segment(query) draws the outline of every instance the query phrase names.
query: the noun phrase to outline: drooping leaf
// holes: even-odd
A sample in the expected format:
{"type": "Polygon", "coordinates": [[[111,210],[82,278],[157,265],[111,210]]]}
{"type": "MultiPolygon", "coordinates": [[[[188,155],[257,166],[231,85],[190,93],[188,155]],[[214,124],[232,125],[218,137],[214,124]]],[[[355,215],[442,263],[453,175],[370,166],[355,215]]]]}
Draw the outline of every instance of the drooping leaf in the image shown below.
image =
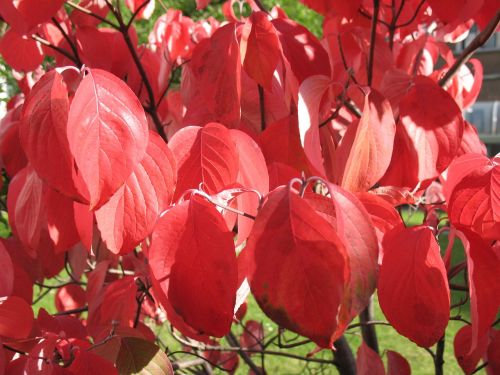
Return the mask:
{"type": "Polygon", "coordinates": [[[109,250],[116,254],[129,252],[151,233],[159,216],[170,204],[175,187],[176,173],[175,161],[171,151],[158,134],[151,132],[149,136],[149,141],[145,156],[135,168],[122,187],[101,207],[95,213],[97,225],[101,233],[102,238],[109,250]]]}
{"type": "Polygon", "coordinates": [[[214,194],[220,191],[225,187],[236,182],[238,171],[238,154],[234,143],[231,138],[229,130],[220,124],[211,123],[203,127],[188,126],[178,131],[170,141],[169,146],[173,153],[177,164],[177,174],[178,178],[174,200],[178,199],[188,189],[197,188],[202,184],[204,191],[210,194],[214,194]]]}
{"type": "Polygon", "coordinates": [[[14,232],[19,238],[23,245],[32,250],[36,250],[40,242],[42,229],[45,223],[45,207],[43,199],[43,183],[32,168],[28,166],[16,174],[10,183],[7,204],[9,215],[9,222],[14,232]]]}
{"type": "Polygon", "coordinates": [[[174,371],[166,353],[153,343],[136,337],[123,337],[120,341],[120,347],[116,363],[119,374],[168,375],[173,375],[174,371]]]}
{"type": "Polygon", "coordinates": [[[43,62],[43,55],[39,44],[26,35],[20,35],[12,29],[9,29],[0,40],[0,53],[5,61],[13,68],[20,71],[30,72],[36,69],[43,62]]]}
{"type": "Polygon", "coordinates": [[[68,91],[62,75],[54,69],[43,76],[34,86],[27,97],[23,107],[22,119],[19,129],[19,137],[27,157],[37,174],[53,188],[74,199],[80,198],[83,192],[79,193],[76,187],[76,172],[74,166],[74,159],[70,152],[67,129],[69,106],[68,91]]]}
{"type": "Polygon", "coordinates": [[[51,17],[55,15],[64,2],[64,0],[20,0],[14,2],[10,0],[2,0],[0,3],[0,13],[5,21],[20,34],[25,34],[41,23],[50,20],[51,17]]]}
{"type": "Polygon", "coordinates": [[[2,271],[0,274],[0,297],[8,296],[12,293],[14,286],[14,268],[12,260],[7,250],[2,242],[0,242],[0,268],[2,271]]]}
{"type": "Polygon", "coordinates": [[[465,155],[457,160],[457,167],[450,170],[451,181],[444,186],[448,185],[448,190],[453,189],[449,198],[448,211],[449,216],[452,223],[459,228],[471,230],[485,239],[500,239],[500,201],[499,197],[500,191],[500,169],[499,158],[494,158],[490,160],[482,156],[465,155]],[[470,165],[464,167],[469,173],[459,180],[461,174],[459,168],[464,163],[458,163],[466,160],[471,160],[470,165]],[[470,171],[473,163],[476,168],[470,171]]]}
{"type": "Polygon", "coordinates": [[[356,364],[357,374],[362,375],[385,375],[384,365],[380,356],[363,341],[358,350],[357,355],[356,364]]]}
{"type": "Polygon", "coordinates": [[[320,120],[319,115],[322,99],[331,85],[331,79],[327,76],[314,76],[305,80],[300,87],[298,104],[299,126],[301,144],[309,160],[316,170],[324,175],[324,170],[323,161],[321,153],[321,147],[319,129],[319,124],[320,120]]]}
{"type": "Polygon", "coordinates": [[[0,297],[0,336],[12,339],[23,339],[27,337],[31,331],[34,318],[33,310],[29,304],[21,298],[16,296],[12,296],[8,297],[0,297]]]}
{"type": "MultiPolygon", "coordinates": [[[[187,67],[192,75],[190,98],[186,104],[187,110],[184,120],[185,125],[203,125],[211,121],[215,121],[234,128],[239,125],[241,114],[240,100],[241,96],[241,65],[239,47],[236,39],[235,24],[230,23],[216,30],[210,39],[200,42],[193,51],[192,58],[187,67]]],[[[189,90],[184,90],[185,95],[189,90]]]]}
{"type": "Polygon", "coordinates": [[[390,104],[382,95],[375,90],[371,90],[365,98],[363,113],[359,121],[354,123],[349,126],[335,154],[335,169],[333,173],[338,184],[349,191],[366,191],[374,185],[385,173],[391,161],[396,128],[390,104]]]}
{"type": "Polygon", "coordinates": [[[243,63],[243,67],[248,75],[264,88],[271,89],[271,83],[274,72],[279,62],[281,54],[279,41],[275,30],[273,24],[269,21],[268,16],[265,12],[252,12],[245,25],[242,31],[242,36],[240,44],[243,63]]]}
{"type": "Polygon", "coordinates": [[[377,239],[370,216],[360,201],[351,193],[333,184],[328,184],[331,199],[319,196],[315,194],[306,196],[311,204],[310,198],[320,199],[314,208],[328,219],[344,245],[347,253],[351,272],[350,277],[338,316],[338,325],[334,339],[340,337],[348,323],[367,306],[376,287],[378,274],[378,244],[377,239]]]}
{"type": "Polygon", "coordinates": [[[500,372],[500,330],[493,330],[492,337],[491,341],[488,347],[487,354],[488,365],[486,370],[487,370],[488,375],[494,375],[500,372]]]}
{"type": "Polygon", "coordinates": [[[112,362],[105,359],[101,356],[94,353],[94,350],[85,350],[79,347],[74,349],[73,356],[74,354],[74,359],[71,364],[68,368],[72,373],[82,375],[118,375],[119,372],[112,362]]]}
{"type": "MultiPolygon", "coordinates": [[[[237,180],[243,187],[256,190],[263,196],[269,192],[269,177],[265,160],[261,150],[257,144],[252,138],[241,131],[232,129],[234,130],[230,130],[230,135],[238,151],[239,168],[237,180]]],[[[260,203],[257,195],[253,193],[245,193],[236,198],[239,210],[252,215],[256,216],[260,203]]],[[[253,226],[253,220],[238,214],[238,236],[237,245],[243,243],[249,235],[253,226]]]]}
{"type": "Polygon", "coordinates": [[[144,111],[139,101],[125,83],[109,73],[98,69],[88,69],[76,92],[69,112],[68,125],[68,137],[70,149],[84,181],[88,187],[90,198],[90,208],[94,209],[100,207],[121,187],[145,154],[148,141],[148,126],[144,111]]]}
{"type": "Polygon", "coordinates": [[[337,327],[337,314],[350,273],[345,247],[337,236],[333,227],[311,207],[309,203],[285,187],[280,187],[270,194],[267,202],[259,213],[244,251],[248,253],[248,267],[249,281],[252,292],[263,311],[274,321],[283,327],[310,338],[321,347],[332,347],[332,336],[337,327]]]}
{"type": "Polygon", "coordinates": [[[47,224],[49,235],[57,252],[68,250],[71,247],[80,241],[80,237],[75,223],[74,202],[66,196],[50,188],[46,188],[44,195],[44,200],[46,211],[47,224]]]}
{"type": "Polygon", "coordinates": [[[436,343],[443,335],[449,320],[450,293],[444,264],[440,254],[439,246],[430,228],[422,225],[408,228],[397,227],[386,234],[383,241],[384,251],[384,256],[380,270],[378,288],[378,293],[380,306],[390,324],[402,335],[408,338],[420,346],[429,347],[436,343]]]}
{"type": "Polygon", "coordinates": [[[387,356],[387,375],[411,375],[411,368],[407,360],[402,355],[394,351],[390,350],[386,352],[387,356]]]}
{"type": "Polygon", "coordinates": [[[467,266],[470,294],[470,309],[472,325],[472,336],[471,345],[467,354],[473,353],[480,344],[481,339],[487,334],[490,326],[495,319],[500,307],[500,280],[498,277],[498,271],[500,268],[500,255],[496,249],[474,233],[468,232],[462,233],[458,231],[457,236],[462,240],[467,258],[467,266]]]}
{"type": "Polygon", "coordinates": [[[187,324],[202,333],[222,338],[229,331],[232,321],[237,289],[237,268],[236,257],[232,235],[228,230],[222,217],[212,204],[200,197],[192,196],[190,200],[177,205],[166,212],[158,222],[153,233],[149,254],[150,266],[154,275],[175,311],[182,317],[187,324]]]}
{"type": "Polygon", "coordinates": [[[488,346],[489,340],[488,334],[483,335],[479,341],[477,347],[472,351],[470,351],[472,342],[472,325],[465,325],[456,333],[453,344],[455,357],[459,365],[465,374],[471,374],[476,369],[477,365],[486,352],[488,346]]]}
{"type": "Polygon", "coordinates": [[[380,184],[405,187],[414,187],[420,182],[427,182],[435,178],[445,170],[458,153],[461,143],[464,128],[462,115],[460,109],[451,96],[428,77],[418,76],[414,81],[414,85],[401,100],[400,107],[400,121],[397,125],[395,141],[391,163],[380,184]]]}

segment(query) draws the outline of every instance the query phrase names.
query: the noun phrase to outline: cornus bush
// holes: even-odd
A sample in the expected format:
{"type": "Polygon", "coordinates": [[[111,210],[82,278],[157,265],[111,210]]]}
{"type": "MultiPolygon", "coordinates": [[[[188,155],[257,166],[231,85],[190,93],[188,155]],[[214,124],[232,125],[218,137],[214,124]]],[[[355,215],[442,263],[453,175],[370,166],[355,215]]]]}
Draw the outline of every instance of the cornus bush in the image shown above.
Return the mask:
{"type": "MultiPolygon", "coordinates": [[[[374,325],[388,325],[432,356],[436,374],[442,374],[445,344],[452,346],[459,365],[467,375],[484,368],[488,374],[500,374],[500,335],[497,318],[500,300],[500,155],[488,157],[474,127],[463,119],[462,112],[476,101],[482,82],[482,65],[471,56],[499,26],[500,18],[497,0],[459,2],[435,0],[301,0],[324,17],[322,40],[291,19],[281,8],[255,0],[228,0],[221,5],[225,21],[209,18],[196,21],[174,9],[155,9],[162,1],[60,0],[0,0],[0,13],[4,22],[0,51],[21,91],[10,99],[0,127],[0,164],[3,169],[2,211],[8,219],[9,237],[0,241],[0,374],[210,373],[216,371],[266,373],[266,359],[275,356],[293,358],[332,374],[411,374],[410,363],[399,353],[379,347],[374,325]],[[269,335],[262,324],[244,314],[250,297],[279,328],[276,334],[269,335]],[[463,40],[474,25],[480,32],[460,56],[454,56],[449,44],[463,40]],[[400,215],[409,204],[425,214],[421,225],[407,226],[400,215]],[[51,291],[55,291],[56,314],[31,307],[51,291]],[[145,43],[141,43],[135,27],[159,12],[145,43]],[[451,343],[443,340],[450,319],[464,324],[451,343]],[[345,334],[359,333],[364,339],[355,357],[345,334]],[[371,314],[374,293],[386,320],[375,320],[371,314]],[[290,348],[313,343],[308,355],[290,348]],[[460,293],[460,302],[451,304],[450,290],[460,293]],[[464,258],[457,257],[458,242],[464,247],[464,258]],[[302,337],[286,342],[294,333],[302,337]]],[[[208,6],[209,0],[197,0],[198,9],[208,6]]]]}

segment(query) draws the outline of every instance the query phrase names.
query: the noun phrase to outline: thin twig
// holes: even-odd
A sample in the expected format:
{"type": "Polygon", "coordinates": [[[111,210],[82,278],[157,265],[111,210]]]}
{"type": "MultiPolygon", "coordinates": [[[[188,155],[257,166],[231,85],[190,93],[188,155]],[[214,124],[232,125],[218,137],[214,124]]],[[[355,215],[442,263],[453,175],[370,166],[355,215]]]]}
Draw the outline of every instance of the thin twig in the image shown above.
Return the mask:
{"type": "Polygon", "coordinates": [[[34,40],[40,43],[45,46],[50,48],[58,52],[66,57],[75,63],[75,65],[78,65],[79,63],[72,54],[65,50],[59,47],[52,44],[47,40],[36,34],[32,34],[31,37],[34,40]]]}
{"type": "MultiPolygon", "coordinates": [[[[258,375],[262,374],[262,372],[260,368],[256,365],[250,357],[241,347],[239,351],[238,349],[238,353],[243,360],[250,368],[256,375],[258,375]]],[[[229,344],[235,347],[239,345],[238,341],[234,334],[230,331],[226,336],[226,338],[229,344]]]]}
{"type": "Polygon", "coordinates": [[[69,310],[58,312],[52,315],[58,316],[76,314],[88,311],[88,306],[85,306],[81,307],[69,310]]]}
{"type": "Polygon", "coordinates": [[[146,89],[148,96],[148,105],[144,107],[145,111],[150,115],[155,125],[158,134],[167,142],[167,138],[162,123],[158,115],[155,96],[151,83],[150,83],[146,72],[143,66],[128,32],[128,28],[123,19],[120,11],[113,6],[109,1],[106,1],[110,10],[115,16],[119,24],[118,29],[122,35],[137,68],[146,89]]]}
{"type": "Polygon", "coordinates": [[[115,29],[119,29],[119,26],[99,15],[94,13],[88,9],[80,6],[79,4],[74,3],[71,1],[66,1],[66,4],[71,7],[78,11],[79,11],[89,16],[93,17],[110,26],[114,28],[115,29]]]}
{"type": "Polygon", "coordinates": [[[425,2],[425,0],[421,0],[421,1],[417,7],[414,14],[413,15],[409,20],[404,22],[404,23],[397,25],[396,24],[396,28],[401,28],[410,25],[416,18],[421,8],[425,2]]]}
{"type": "Polygon", "coordinates": [[[442,87],[446,87],[449,83],[453,77],[458,71],[462,65],[466,63],[472,56],[475,52],[478,49],[485,44],[490,37],[495,31],[497,27],[500,22],[500,10],[495,15],[490,21],[486,27],[481,31],[463,51],[446,73],[439,81],[439,85],[442,87]]]}
{"type": "Polygon", "coordinates": [[[263,132],[266,128],[265,106],[265,96],[263,87],[259,84],[258,85],[259,102],[260,108],[261,128],[263,132]]]}
{"type": "Polygon", "coordinates": [[[374,12],[372,18],[370,38],[370,42],[369,57],[367,68],[367,85],[371,87],[373,76],[373,69],[375,50],[375,46],[377,30],[377,24],[379,16],[380,0],[373,0],[374,8],[374,12]]]}
{"type": "Polygon", "coordinates": [[[150,1],[151,0],[145,0],[135,11],[132,15],[126,26],[127,30],[130,29],[131,26],[133,22],[138,15],[141,11],[141,10],[147,6],[150,1]]]}
{"type": "Polygon", "coordinates": [[[70,47],[73,53],[74,57],[74,62],[75,60],[80,68],[82,66],[82,62],[79,56],[78,50],[75,44],[55,17],[50,18],[54,24],[63,36],[64,39],[66,40],[70,47]]]}

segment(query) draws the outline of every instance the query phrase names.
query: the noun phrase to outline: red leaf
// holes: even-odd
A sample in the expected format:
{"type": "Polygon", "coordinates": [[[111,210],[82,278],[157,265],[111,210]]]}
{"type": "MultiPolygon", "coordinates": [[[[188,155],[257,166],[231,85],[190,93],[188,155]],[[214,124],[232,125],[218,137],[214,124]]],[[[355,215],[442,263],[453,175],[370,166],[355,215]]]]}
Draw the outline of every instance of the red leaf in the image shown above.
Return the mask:
{"type": "MultiPolygon", "coordinates": [[[[76,34],[77,43],[82,62],[87,66],[91,68],[105,70],[121,78],[125,77],[133,65],[133,59],[121,33],[114,29],[104,27],[98,28],[90,26],[91,27],[81,27],[77,29],[76,34]],[[111,44],[114,48],[108,48],[111,44]]],[[[128,32],[133,44],[137,45],[137,36],[133,27],[131,27],[128,32]]],[[[111,86],[109,91],[113,92],[111,86]]]]}
{"type": "Polygon", "coordinates": [[[9,191],[7,201],[9,216],[9,222],[15,234],[16,233],[23,245],[32,250],[37,249],[40,241],[42,228],[45,224],[45,208],[43,200],[43,183],[31,167],[28,166],[19,172],[10,182],[9,191]]]}
{"type": "MultiPolygon", "coordinates": [[[[96,338],[103,334],[108,335],[111,328],[123,327],[128,328],[133,326],[135,315],[137,309],[136,294],[137,289],[133,276],[126,276],[105,286],[101,295],[89,301],[89,311],[87,327],[90,334],[96,338]]],[[[87,298],[92,297],[88,295],[87,298]]]]}
{"type": "Polygon", "coordinates": [[[70,109],[68,121],[68,137],[70,148],[83,178],[89,190],[90,196],[90,209],[97,208],[103,204],[121,187],[145,154],[148,141],[148,126],[144,111],[139,101],[125,83],[109,73],[98,69],[89,69],[87,74],[81,82],[76,92],[70,109]]]}
{"type": "Polygon", "coordinates": [[[137,19],[149,19],[152,15],[154,11],[155,7],[155,1],[153,0],[149,0],[147,4],[148,5],[143,6],[145,0],[126,0],[126,4],[129,9],[134,13],[138,11],[137,15],[137,19]],[[142,9],[138,9],[142,6],[142,9]]]}
{"type": "Polygon", "coordinates": [[[301,145],[300,133],[296,116],[289,116],[268,126],[259,136],[259,144],[260,144],[268,165],[274,162],[284,164],[296,169],[299,173],[303,171],[307,173],[309,169],[307,158],[301,145]]]}
{"type": "Polygon", "coordinates": [[[419,75],[414,81],[414,85],[400,102],[400,122],[397,126],[396,137],[391,164],[381,182],[382,185],[387,185],[413,187],[418,184],[435,178],[445,170],[458,153],[461,143],[464,128],[462,116],[460,109],[450,95],[429,78],[419,75]]]}
{"type": "Polygon", "coordinates": [[[118,371],[111,362],[105,359],[100,356],[95,354],[91,351],[78,348],[74,348],[76,349],[71,353],[74,355],[74,359],[68,369],[71,373],[81,375],[117,375],[118,371]]]}
{"type": "Polygon", "coordinates": [[[349,126],[340,144],[335,153],[335,168],[333,172],[339,185],[350,191],[366,191],[374,185],[385,173],[391,161],[396,128],[390,104],[383,96],[376,91],[372,90],[365,97],[365,102],[362,116],[359,121],[354,123],[349,126]]]}
{"type": "Polygon", "coordinates": [[[151,233],[160,214],[169,206],[175,188],[176,172],[175,161],[171,151],[163,140],[158,134],[151,132],[149,136],[149,142],[146,154],[142,160],[136,167],[123,186],[100,208],[95,213],[96,219],[102,238],[109,250],[116,254],[129,252],[151,233]]]}
{"type": "Polygon", "coordinates": [[[488,375],[495,375],[500,373],[500,330],[494,330],[493,336],[488,348],[487,353],[487,359],[488,365],[486,368],[488,375]]]}
{"type": "Polygon", "coordinates": [[[472,153],[474,154],[465,154],[455,159],[450,165],[446,173],[446,180],[443,184],[443,192],[448,203],[457,184],[461,182],[466,176],[472,172],[483,169],[484,167],[493,165],[485,155],[472,153]]]}
{"type": "Polygon", "coordinates": [[[214,194],[220,191],[225,187],[236,182],[238,171],[238,156],[236,148],[231,138],[229,130],[220,124],[211,123],[202,128],[191,126],[186,127],[177,132],[170,141],[169,145],[177,162],[177,174],[178,178],[174,200],[178,199],[187,189],[198,188],[202,182],[204,191],[210,194],[214,194]]]}
{"type": "Polygon", "coordinates": [[[357,352],[356,366],[358,375],[385,375],[384,365],[379,355],[372,349],[363,341],[357,352]]]}
{"type": "Polygon", "coordinates": [[[332,226],[323,217],[316,213],[309,203],[285,187],[280,187],[270,194],[267,202],[259,213],[244,251],[248,253],[248,262],[249,281],[252,292],[263,311],[274,321],[285,328],[310,338],[321,347],[331,347],[333,343],[332,336],[337,327],[337,312],[344,295],[344,290],[349,277],[349,267],[345,249],[332,226]]]}
{"type": "Polygon", "coordinates": [[[387,353],[387,375],[411,375],[411,368],[407,360],[399,353],[394,351],[388,350],[387,353]]]}
{"type": "Polygon", "coordinates": [[[395,228],[386,234],[383,241],[384,251],[384,257],[380,268],[378,292],[380,306],[390,324],[401,334],[423,347],[429,347],[436,343],[443,335],[449,320],[450,294],[444,263],[440,255],[440,249],[430,228],[423,226],[417,226],[406,228],[401,226],[395,228]]]}
{"type": "Polygon", "coordinates": [[[0,3],[0,13],[5,21],[14,29],[19,33],[24,34],[30,31],[39,24],[48,20],[55,15],[65,0],[22,0],[18,1],[6,0],[2,0],[0,3]]]}
{"type": "Polygon", "coordinates": [[[20,122],[19,120],[21,107],[10,110],[7,113],[0,123],[0,164],[2,164],[6,171],[8,176],[12,177],[27,165],[27,160],[23,150],[20,144],[19,135],[19,126],[20,122]]]}
{"type": "Polygon", "coordinates": [[[454,0],[427,0],[432,9],[433,13],[435,13],[439,19],[445,23],[465,22],[474,16],[481,8],[483,4],[483,0],[469,1],[471,0],[462,0],[458,1],[454,0]]]}
{"type": "Polygon", "coordinates": [[[74,160],[69,148],[67,125],[69,108],[68,91],[62,76],[55,69],[44,75],[35,85],[27,97],[23,107],[22,120],[19,127],[19,138],[30,163],[39,176],[55,189],[72,198],[80,198],[83,193],[78,193],[75,184],[77,178],[74,166],[74,160]]]}
{"type": "Polygon", "coordinates": [[[14,285],[14,266],[10,256],[7,250],[2,242],[0,242],[0,268],[2,271],[0,274],[0,297],[6,296],[10,296],[13,291],[14,285]]]}
{"type": "MultiPolygon", "coordinates": [[[[485,239],[500,239],[500,201],[499,197],[500,191],[500,164],[496,161],[497,159],[489,160],[482,156],[473,157],[465,155],[456,160],[463,162],[456,166],[456,168],[451,170],[455,173],[454,178],[449,185],[452,185],[453,190],[449,199],[448,212],[451,222],[459,228],[464,228],[475,232],[485,239]],[[463,177],[459,183],[453,186],[453,182],[458,180],[457,174],[462,174],[455,169],[461,167],[466,160],[473,160],[476,168],[463,177]]],[[[468,171],[471,166],[466,166],[468,171]]]]}
{"type": "Polygon", "coordinates": [[[84,306],[86,299],[86,294],[82,287],[76,284],[71,284],[62,287],[58,289],[55,298],[55,302],[56,308],[58,312],[76,309],[84,306]]]}
{"type": "Polygon", "coordinates": [[[316,170],[324,175],[323,157],[322,159],[319,126],[319,116],[322,99],[325,95],[331,84],[331,79],[327,76],[312,76],[304,81],[300,87],[298,104],[299,126],[301,144],[309,160],[316,170]]]}
{"type": "Polygon", "coordinates": [[[465,374],[471,374],[475,369],[481,358],[485,355],[489,340],[488,334],[483,335],[476,348],[472,352],[470,351],[472,342],[472,325],[465,325],[456,333],[454,340],[454,354],[460,367],[461,367],[465,374]]]}
{"type": "Polygon", "coordinates": [[[49,235],[54,244],[56,252],[65,251],[80,241],[80,237],[76,228],[74,210],[74,204],[72,200],[50,188],[47,188],[45,192],[45,202],[47,222],[49,235]]]}
{"type": "Polygon", "coordinates": [[[360,201],[352,194],[333,184],[328,185],[335,209],[335,228],[347,251],[351,272],[349,282],[339,314],[339,327],[336,333],[335,339],[341,336],[343,330],[350,321],[368,305],[371,296],[374,292],[377,284],[378,270],[378,243],[374,228],[368,213],[360,201]]]}
{"type": "MultiPolygon", "coordinates": [[[[192,75],[190,98],[187,102],[187,110],[184,120],[184,124],[195,125],[203,125],[211,121],[219,122],[229,127],[236,127],[240,124],[241,112],[240,102],[241,94],[241,67],[240,54],[235,32],[235,24],[229,23],[216,31],[211,38],[201,42],[193,51],[192,58],[186,68],[192,75]]],[[[184,90],[185,95],[189,90],[184,90]]]]}
{"type": "Polygon", "coordinates": [[[20,71],[25,71],[27,72],[35,70],[43,62],[43,55],[39,44],[26,35],[21,35],[17,33],[12,29],[9,29],[0,40],[0,53],[6,62],[14,69],[20,71]]]}
{"type": "MultiPolygon", "coordinates": [[[[254,320],[248,320],[245,325],[244,330],[240,338],[241,347],[254,350],[263,350],[262,343],[264,339],[264,329],[262,324],[254,320]]],[[[253,353],[249,352],[249,356],[253,353]]]]}
{"type": "Polygon", "coordinates": [[[273,24],[269,21],[268,16],[265,12],[252,12],[243,29],[240,45],[243,63],[243,66],[247,74],[259,84],[270,91],[271,88],[272,78],[280,59],[281,54],[280,49],[280,44],[275,30],[273,24]]]}
{"type": "Polygon", "coordinates": [[[5,337],[13,339],[25,339],[30,333],[32,328],[34,317],[32,308],[28,303],[19,297],[15,296],[8,297],[0,297],[0,337],[5,337]]]}
{"type": "MultiPolygon", "coordinates": [[[[230,135],[238,151],[239,169],[237,180],[243,187],[257,190],[264,197],[269,191],[269,177],[264,157],[259,147],[252,138],[241,131],[237,130],[230,130],[230,135]]],[[[237,199],[238,209],[249,214],[256,216],[260,203],[257,195],[252,193],[247,193],[240,195],[237,199]]],[[[253,220],[238,214],[238,234],[237,245],[243,243],[248,237],[253,226],[253,220]]]]}
{"type": "Polygon", "coordinates": [[[163,290],[172,306],[188,325],[201,332],[212,336],[221,337],[229,331],[233,317],[237,286],[237,268],[236,257],[232,235],[228,230],[222,217],[212,205],[200,197],[193,196],[190,200],[177,205],[170,209],[158,222],[153,233],[149,255],[150,265],[154,276],[160,283],[163,290]]]}
{"type": "Polygon", "coordinates": [[[457,235],[463,243],[467,258],[467,265],[470,294],[470,304],[472,327],[472,342],[469,353],[474,351],[480,343],[481,338],[488,333],[489,327],[495,319],[500,307],[500,280],[498,277],[498,271],[500,268],[500,254],[491,246],[475,234],[468,232],[463,234],[458,231],[457,235]]]}
{"type": "Polygon", "coordinates": [[[293,73],[300,84],[307,78],[314,75],[321,75],[331,77],[331,70],[328,55],[326,51],[317,38],[303,26],[289,19],[283,18],[276,18],[271,21],[276,30],[282,47],[283,56],[287,61],[293,73]]]}

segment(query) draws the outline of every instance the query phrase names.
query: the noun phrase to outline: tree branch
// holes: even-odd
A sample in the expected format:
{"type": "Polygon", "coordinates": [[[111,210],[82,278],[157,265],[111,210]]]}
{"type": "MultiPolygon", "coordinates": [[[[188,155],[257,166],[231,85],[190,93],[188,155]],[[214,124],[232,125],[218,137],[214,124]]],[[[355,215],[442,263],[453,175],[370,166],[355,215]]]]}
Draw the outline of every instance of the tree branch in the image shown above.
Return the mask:
{"type": "Polygon", "coordinates": [[[435,370],[435,374],[438,375],[443,375],[443,367],[444,361],[443,357],[444,357],[445,342],[445,338],[444,336],[437,342],[436,353],[434,358],[435,370]]]}
{"type": "MultiPolygon", "coordinates": [[[[262,370],[256,365],[250,357],[249,354],[242,350],[242,348],[239,348],[238,353],[243,360],[250,368],[253,372],[254,374],[259,375],[263,374],[262,370]]],[[[226,338],[229,344],[234,347],[238,347],[239,345],[237,338],[236,338],[232,332],[229,332],[226,336],[226,338]]]]}
{"type": "Polygon", "coordinates": [[[446,73],[438,82],[441,87],[446,87],[449,83],[453,77],[458,71],[462,65],[466,63],[472,56],[475,52],[478,49],[485,44],[490,37],[495,31],[497,27],[500,22],[500,11],[498,11],[488,24],[473,40],[463,51],[446,73]]]}
{"type": "Polygon", "coordinates": [[[373,13],[371,26],[370,43],[369,58],[367,68],[367,85],[371,87],[373,77],[373,73],[374,55],[375,50],[376,34],[377,24],[379,16],[380,0],[373,0],[374,8],[374,13],[373,13]]]}
{"type": "Polygon", "coordinates": [[[78,65],[80,67],[83,65],[79,56],[78,50],[75,44],[63,28],[55,17],[50,18],[56,27],[60,32],[69,45],[72,51],[74,56],[74,60],[78,65]]]}
{"type": "Polygon", "coordinates": [[[144,109],[151,117],[158,133],[166,142],[167,138],[162,123],[158,115],[155,97],[153,89],[138,55],[135,47],[128,32],[128,27],[124,22],[121,13],[113,7],[111,3],[107,2],[110,9],[117,19],[119,25],[118,29],[122,35],[137,68],[146,89],[149,103],[144,109]]]}
{"type": "Polygon", "coordinates": [[[266,128],[265,109],[265,96],[263,87],[259,84],[258,85],[259,100],[260,108],[261,128],[261,129],[263,132],[266,128]]]}

